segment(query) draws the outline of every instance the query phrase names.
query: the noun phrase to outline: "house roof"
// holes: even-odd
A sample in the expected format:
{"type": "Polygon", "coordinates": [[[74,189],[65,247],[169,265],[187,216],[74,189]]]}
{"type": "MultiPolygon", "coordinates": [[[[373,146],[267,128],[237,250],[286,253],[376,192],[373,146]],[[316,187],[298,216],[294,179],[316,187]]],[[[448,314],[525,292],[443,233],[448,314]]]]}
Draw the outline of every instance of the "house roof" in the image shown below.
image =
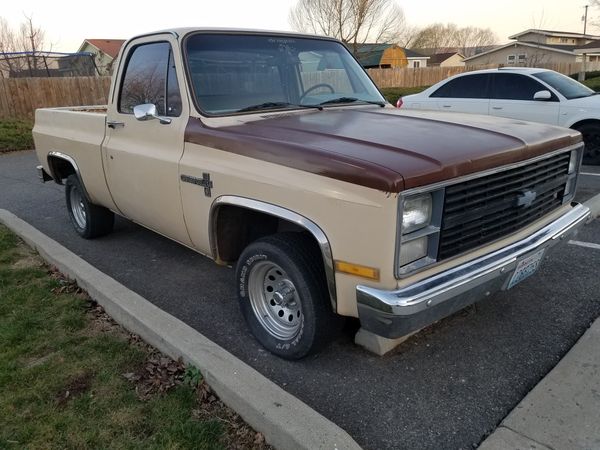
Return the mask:
{"type": "Polygon", "coordinates": [[[430,56],[429,64],[440,64],[455,55],[459,55],[460,57],[464,59],[464,55],[458,52],[443,52],[445,53],[440,53],[434,54],[430,56]]]}
{"type": "Polygon", "coordinates": [[[84,46],[86,42],[97,48],[97,49],[111,57],[114,58],[118,55],[119,51],[125,40],[117,39],[85,39],[80,49],[84,46]]]}
{"type": "Polygon", "coordinates": [[[480,53],[464,59],[465,62],[480,57],[484,55],[493,53],[498,51],[512,46],[516,47],[521,46],[525,47],[542,49],[563,54],[566,54],[574,56],[575,54],[574,50],[575,46],[571,46],[551,45],[535,43],[524,41],[515,41],[495,48],[486,52],[480,53]]]}
{"type": "Polygon", "coordinates": [[[579,46],[573,51],[577,54],[590,53],[600,53],[600,40],[595,40],[583,46],[579,46]]]}
{"type": "Polygon", "coordinates": [[[595,39],[600,38],[600,36],[572,32],[558,31],[554,30],[534,29],[528,29],[519,33],[509,36],[509,39],[517,39],[522,36],[529,33],[534,33],[543,35],[547,36],[558,37],[569,37],[576,38],[595,39]]]}
{"type": "Polygon", "coordinates": [[[430,57],[424,55],[413,50],[408,49],[404,49],[405,55],[406,53],[407,58],[418,59],[430,59],[430,57]]]}
{"type": "Polygon", "coordinates": [[[365,43],[357,45],[357,52],[355,56],[363,67],[371,67],[379,65],[384,52],[387,49],[394,46],[393,44],[373,43],[365,43]]]}

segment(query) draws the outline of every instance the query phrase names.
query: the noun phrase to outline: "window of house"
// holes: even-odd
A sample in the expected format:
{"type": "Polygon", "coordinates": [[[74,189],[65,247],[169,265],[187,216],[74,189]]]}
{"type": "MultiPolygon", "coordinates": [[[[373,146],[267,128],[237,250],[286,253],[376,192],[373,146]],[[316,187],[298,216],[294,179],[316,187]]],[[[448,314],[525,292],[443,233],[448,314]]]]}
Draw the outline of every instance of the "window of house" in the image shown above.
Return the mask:
{"type": "Polygon", "coordinates": [[[507,64],[509,65],[513,65],[515,64],[516,56],[513,54],[511,54],[507,56],[507,64]]]}
{"type": "Polygon", "coordinates": [[[133,49],[127,62],[121,86],[119,101],[119,112],[132,115],[134,106],[149,103],[156,105],[158,115],[177,116],[181,115],[181,100],[170,43],[165,42],[159,42],[139,45],[133,49]]]}
{"type": "Polygon", "coordinates": [[[521,64],[525,64],[527,59],[527,55],[525,54],[519,54],[518,57],[518,63],[521,64]]]}
{"type": "Polygon", "coordinates": [[[420,66],[420,61],[413,61],[413,67],[415,68],[419,68],[420,66]]]}
{"type": "Polygon", "coordinates": [[[562,43],[568,43],[568,39],[566,38],[561,38],[560,41],[562,43]]]}
{"type": "Polygon", "coordinates": [[[455,98],[489,98],[488,91],[488,86],[489,74],[476,74],[474,75],[465,75],[449,81],[434,92],[430,97],[455,98]]]}

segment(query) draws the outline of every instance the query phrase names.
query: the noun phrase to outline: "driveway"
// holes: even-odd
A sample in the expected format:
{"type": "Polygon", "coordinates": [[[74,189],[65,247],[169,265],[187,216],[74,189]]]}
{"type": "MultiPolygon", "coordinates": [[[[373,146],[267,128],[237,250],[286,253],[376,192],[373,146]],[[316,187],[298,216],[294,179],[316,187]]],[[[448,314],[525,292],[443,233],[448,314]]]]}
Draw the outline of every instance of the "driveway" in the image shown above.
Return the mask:
{"type": "MultiPolygon", "coordinates": [[[[377,357],[352,344],[357,322],[350,321],[337,341],[316,356],[297,362],[286,362],[271,355],[258,346],[246,328],[237,307],[232,270],[216,266],[208,259],[124,219],[117,219],[114,234],[92,241],[81,240],[72,229],[64,204],[62,187],[37,181],[35,170],[36,160],[33,152],[20,152],[0,156],[0,207],[11,211],[153,303],[182,320],[244,361],[350,433],[363,447],[370,449],[466,449],[475,447],[559,360],[600,313],[600,279],[597,275],[600,264],[600,249],[565,244],[552,253],[537,275],[525,281],[518,287],[456,314],[421,332],[384,357],[377,357]]],[[[579,201],[600,192],[600,169],[586,167],[580,183],[579,201]]],[[[600,244],[600,220],[583,228],[576,240],[600,244]]]]}

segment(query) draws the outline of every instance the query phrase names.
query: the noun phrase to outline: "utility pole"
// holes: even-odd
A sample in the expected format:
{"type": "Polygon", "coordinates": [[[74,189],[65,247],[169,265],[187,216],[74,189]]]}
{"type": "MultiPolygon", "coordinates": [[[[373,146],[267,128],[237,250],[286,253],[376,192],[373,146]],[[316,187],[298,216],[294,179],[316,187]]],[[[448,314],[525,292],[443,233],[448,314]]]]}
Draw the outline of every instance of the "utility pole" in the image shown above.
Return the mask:
{"type": "MultiPolygon", "coordinates": [[[[582,57],[582,65],[581,70],[579,73],[578,79],[580,82],[585,80],[586,68],[586,64],[587,54],[583,52],[582,57]]],[[[582,19],[584,23],[583,35],[585,36],[586,35],[587,27],[587,17],[589,5],[585,5],[584,7],[585,11],[583,16],[582,19]]]]}

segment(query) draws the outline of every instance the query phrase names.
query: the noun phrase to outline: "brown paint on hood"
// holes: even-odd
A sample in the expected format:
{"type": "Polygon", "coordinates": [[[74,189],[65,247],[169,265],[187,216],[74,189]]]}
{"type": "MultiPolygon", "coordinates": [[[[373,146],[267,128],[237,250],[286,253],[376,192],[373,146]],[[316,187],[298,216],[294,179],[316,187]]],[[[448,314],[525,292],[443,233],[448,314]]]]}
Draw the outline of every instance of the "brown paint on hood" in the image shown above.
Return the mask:
{"type": "Polygon", "coordinates": [[[579,132],[553,126],[487,116],[425,111],[403,111],[391,108],[349,107],[302,113],[285,113],[245,122],[243,117],[238,125],[210,128],[197,118],[190,118],[185,133],[185,142],[207,146],[387,192],[398,192],[521,161],[581,142],[579,132]]]}

